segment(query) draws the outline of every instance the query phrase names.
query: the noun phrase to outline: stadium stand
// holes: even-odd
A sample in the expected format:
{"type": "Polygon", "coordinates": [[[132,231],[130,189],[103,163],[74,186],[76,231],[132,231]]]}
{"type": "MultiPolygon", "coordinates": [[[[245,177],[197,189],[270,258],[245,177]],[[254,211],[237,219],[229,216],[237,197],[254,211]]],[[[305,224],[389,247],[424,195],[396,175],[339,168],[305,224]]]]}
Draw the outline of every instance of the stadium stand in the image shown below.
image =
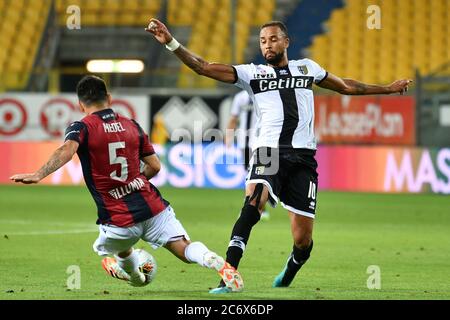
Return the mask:
{"type": "MultiPolygon", "coordinates": [[[[38,1],[18,0],[0,0],[0,90],[24,90],[29,84],[30,75],[35,66],[50,10],[53,3],[61,30],[66,24],[68,15],[67,8],[74,4],[82,8],[81,23],[89,29],[103,30],[98,37],[106,34],[110,38],[119,37],[118,28],[136,30],[143,27],[151,16],[161,17],[173,30],[179,29],[186,36],[181,38],[188,48],[209,60],[229,63],[264,62],[259,53],[254,37],[255,30],[262,24],[277,17],[276,12],[288,3],[295,3],[285,19],[292,40],[288,55],[293,59],[304,56],[314,59],[326,69],[343,77],[356,78],[366,82],[387,83],[399,77],[415,78],[416,69],[423,75],[432,73],[450,61],[450,0],[250,0],[237,0],[236,17],[231,16],[232,0],[45,0],[38,1]],[[367,20],[370,15],[367,10],[370,5],[378,5],[381,9],[381,29],[368,29],[367,20]],[[233,39],[232,18],[236,19],[236,53],[232,55],[233,39]]],[[[172,58],[165,56],[161,58],[156,54],[144,58],[155,69],[157,64],[167,68],[174,77],[178,69],[177,86],[184,88],[215,88],[219,84],[215,81],[204,77],[199,77],[188,68],[177,61],[173,64],[166,64],[172,58]]],[[[70,34],[63,32],[62,43],[68,48],[68,42],[75,44],[86,40],[89,34],[79,40],[70,34]]],[[[131,48],[137,37],[121,42],[125,48],[131,48]]],[[[79,62],[85,58],[80,56],[79,62]]]]}
{"type": "Polygon", "coordinates": [[[314,37],[312,44],[306,51],[310,57],[322,65],[328,70],[341,76],[357,78],[366,82],[381,83],[388,83],[400,77],[407,77],[414,78],[416,69],[422,74],[429,74],[450,61],[450,0],[398,0],[394,1],[368,0],[346,0],[343,8],[334,10],[325,25],[325,32],[314,37]],[[371,15],[366,11],[369,5],[378,5],[381,9],[381,29],[368,29],[367,24],[367,18],[371,15]]]}
{"type": "Polygon", "coordinates": [[[90,27],[103,26],[137,26],[142,27],[148,22],[149,17],[156,16],[161,7],[161,0],[56,0],[56,10],[59,16],[59,22],[62,26],[66,24],[66,10],[71,5],[76,5],[83,9],[81,17],[81,23],[86,26],[90,27]]]}
{"type": "MultiPolygon", "coordinates": [[[[322,24],[329,18],[332,11],[343,6],[343,0],[302,0],[295,8],[290,16],[286,20],[286,24],[288,28],[291,40],[289,51],[292,59],[298,59],[301,49],[311,45],[312,38],[316,35],[323,33],[322,24]]],[[[258,62],[264,63],[262,56],[258,62]]]]}
{"type": "Polygon", "coordinates": [[[23,90],[27,85],[33,66],[45,25],[51,4],[50,0],[35,1],[15,0],[0,0],[0,49],[0,90],[23,90]]]}
{"type": "MultiPolygon", "coordinates": [[[[232,31],[230,25],[231,16],[230,12],[231,0],[203,0],[195,5],[192,1],[186,0],[169,0],[168,11],[168,23],[173,26],[192,26],[191,35],[187,47],[197,53],[209,61],[218,61],[226,63],[232,63],[231,36],[232,31]],[[207,47],[204,43],[208,43],[207,47]]],[[[258,27],[262,24],[272,19],[275,8],[276,0],[237,0],[238,6],[236,12],[236,63],[243,63],[246,48],[250,32],[252,27],[258,27]]],[[[196,76],[190,69],[183,65],[181,68],[180,76],[178,82],[178,87],[192,87],[211,88],[217,85],[216,81],[206,78],[196,76]]]]}

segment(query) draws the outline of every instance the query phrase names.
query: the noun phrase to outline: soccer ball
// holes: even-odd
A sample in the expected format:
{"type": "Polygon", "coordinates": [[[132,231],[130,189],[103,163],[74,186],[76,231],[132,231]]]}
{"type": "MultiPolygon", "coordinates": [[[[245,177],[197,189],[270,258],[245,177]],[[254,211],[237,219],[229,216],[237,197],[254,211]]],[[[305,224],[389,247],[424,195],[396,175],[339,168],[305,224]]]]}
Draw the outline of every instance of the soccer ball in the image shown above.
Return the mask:
{"type": "Polygon", "coordinates": [[[146,279],[145,284],[146,285],[150,284],[154,279],[156,275],[157,270],[157,266],[155,258],[149,253],[146,251],[142,249],[138,249],[134,250],[138,253],[139,266],[139,270],[143,273],[144,273],[146,279]]]}

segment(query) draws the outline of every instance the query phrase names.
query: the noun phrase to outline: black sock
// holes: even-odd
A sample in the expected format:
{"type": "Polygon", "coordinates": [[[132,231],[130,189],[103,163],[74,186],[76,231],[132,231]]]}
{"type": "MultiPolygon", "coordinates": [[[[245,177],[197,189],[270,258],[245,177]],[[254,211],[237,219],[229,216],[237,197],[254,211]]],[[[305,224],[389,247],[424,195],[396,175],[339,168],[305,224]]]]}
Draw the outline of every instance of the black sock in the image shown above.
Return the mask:
{"type": "MultiPolygon", "coordinates": [[[[243,254],[246,245],[249,238],[252,227],[260,220],[260,214],[258,210],[255,206],[250,205],[246,203],[242,209],[239,217],[234,226],[232,231],[230,243],[227,250],[226,257],[226,261],[232,266],[237,269],[238,266],[243,254]]],[[[226,286],[222,279],[218,287],[226,286]]]]}
{"type": "Polygon", "coordinates": [[[294,244],[293,249],[290,259],[288,261],[287,265],[287,269],[283,278],[283,282],[287,284],[288,284],[292,281],[296,274],[307,260],[309,259],[313,246],[313,241],[311,241],[311,243],[309,247],[305,249],[301,249],[296,247],[294,244]]]}
{"type": "Polygon", "coordinates": [[[236,270],[238,266],[243,254],[243,252],[248,241],[252,227],[260,220],[260,214],[257,208],[251,205],[247,204],[242,208],[241,214],[234,226],[232,232],[229,245],[226,256],[226,261],[230,263],[236,270]]]}

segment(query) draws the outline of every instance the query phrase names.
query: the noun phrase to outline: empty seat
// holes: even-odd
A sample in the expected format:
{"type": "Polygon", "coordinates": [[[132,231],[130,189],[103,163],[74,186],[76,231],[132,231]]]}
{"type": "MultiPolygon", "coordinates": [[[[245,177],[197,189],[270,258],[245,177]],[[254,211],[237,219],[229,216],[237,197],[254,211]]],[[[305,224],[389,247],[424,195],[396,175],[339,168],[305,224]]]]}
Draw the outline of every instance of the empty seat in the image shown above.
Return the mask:
{"type": "MultiPolygon", "coordinates": [[[[156,16],[161,7],[161,0],[72,0],[56,0],[55,4],[58,15],[58,20],[60,25],[65,25],[67,16],[66,18],[65,8],[72,4],[78,5],[81,9],[81,14],[82,24],[89,26],[144,26],[147,21],[152,17],[156,16]]],[[[170,3],[174,0],[170,0],[169,7],[171,7],[170,3]]]]}
{"type": "Polygon", "coordinates": [[[123,10],[123,8],[125,4],[126,1],[114,0],[104,0],[102,5],[103,9],[107,11],[105,14],[110,14],[110,15],[117,12],[118,11],[123,10]]]}
{"type": "Polygon", "coordinates": [[[389,82],[401,77],[414,77],[415,67],[425,74],[448,62],[450,58],[450,1],[446,0],[403,0],[387,1],[373,0],[369,1],[357,0],[347,0],[343,8],[334,10],[326,24],[327,30],[321,35],[316,36],[308,50],[312,59],[329,61],[329,67],[331,72],[342,70],[351,74],[355,72],[352,62],[362,55],[361,69],[363,79],[378,80],[384,82],[389,82]],[[367,15],[365,11],[369,4],[380,5],[382,12],[382,30],[369,30],[364,26],[367,15]],[[325,43],[330,49],[329,55],[322,53],[325,43]],[[342,63],[342,50],[347,50],[345,57],[346,61],[342,63]],[[326,41],[323,34],[328,35],[330,39],[326,41]],[[339,39],[345,43],[343,45],[339,43],[339,39]]]}
{"type": "MultiPolygon", "coordinates": [[[[2,17],[0,32],[2,35],[0,38],[0,47],[2,48],[0,56],[0,63],[1,69],[4,74],[2,82],[3,89],[10,90],[18,90],[23,89],[26,85],[33,66],[47,18],[51,3],[50,0],[33,1],[15,0],[9,2],[5,6],[5,1],[1,1],[2,17]]],[[[60,10],[62,10],[62,3],[58,3],[60,10]]]]}
{"type": "MultiPolygon", "coordinates": [[[[187,0],[168,0],[168,19],[170,24],[191,26],[191,35],[188,43],[188,47],[205,58],[224,63],[232,63],[233,58],[231,50],[232,45],[231,22],[231,0],[201,0],[197,1],[187,0]],[[183,11],[183,16],[178,15],[180,11],[183,11]],[[205,46],[204,43],[209,43],[209,46],[205,46]]],[[[247,47],[250,31],[252,27],[258,26],[273,19],[273,15],[275,8],[276,0],[238,0],[234,19],[237,23],[236,32],[236,49],[235,58],[238,63],[245,63],[245,51],[247,47]]],[[[217,81],[209,79],[203,79],[194,73],[186,71],[186,69],[183,65],[180,70],[180,75],[178,83],[179,87],[206,87],[208,88],[217,86],[217,81]]]]}

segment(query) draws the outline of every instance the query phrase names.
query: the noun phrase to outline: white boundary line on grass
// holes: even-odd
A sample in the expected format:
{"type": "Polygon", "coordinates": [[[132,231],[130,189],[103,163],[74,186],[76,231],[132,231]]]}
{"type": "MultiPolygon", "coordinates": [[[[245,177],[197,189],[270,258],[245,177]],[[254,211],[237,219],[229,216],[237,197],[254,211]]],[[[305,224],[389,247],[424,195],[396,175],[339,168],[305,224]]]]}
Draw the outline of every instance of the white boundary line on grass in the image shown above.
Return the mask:
{"type": "Polygon", "coordinates": [[[0,235],[9,236],[19,236],[42,235],[55,235],[74,234],[93,233],[98,232],[98,227],[97,227],[91,223],[76,223],[58,222],[42,220],[9,219],[0,219],[0,225],[4,224],[15,225],[35,225],[43,228],[41,230],[19,231],[6,231],[0,230],[0,235]],[[72,227],[72,229],[63,230],[48,230],[48,227],[53,227],[72,227]]]}
{"type": "Polygon", "coordinates": [[[36,220],[14,219],[0,219],[0,224],[8,224],[29,225],[34,224],[38,225],[59,226],[86,227],[90,227],[94,224],[93,223],[89,223],[69,222],[57,222],[45,220],[36,220]]]}
{"type": "Polygon", "coordinates": [[[93,233],[98,232],[98,229],[94,229],[90,228],[92,229],[83,229],[61,230],[47,230],[39,231],[17,232],[5,232],[0,231],[0,235],[15,236],[20,236],[41,235],[55,235],[74,234],[93,233]]]}

